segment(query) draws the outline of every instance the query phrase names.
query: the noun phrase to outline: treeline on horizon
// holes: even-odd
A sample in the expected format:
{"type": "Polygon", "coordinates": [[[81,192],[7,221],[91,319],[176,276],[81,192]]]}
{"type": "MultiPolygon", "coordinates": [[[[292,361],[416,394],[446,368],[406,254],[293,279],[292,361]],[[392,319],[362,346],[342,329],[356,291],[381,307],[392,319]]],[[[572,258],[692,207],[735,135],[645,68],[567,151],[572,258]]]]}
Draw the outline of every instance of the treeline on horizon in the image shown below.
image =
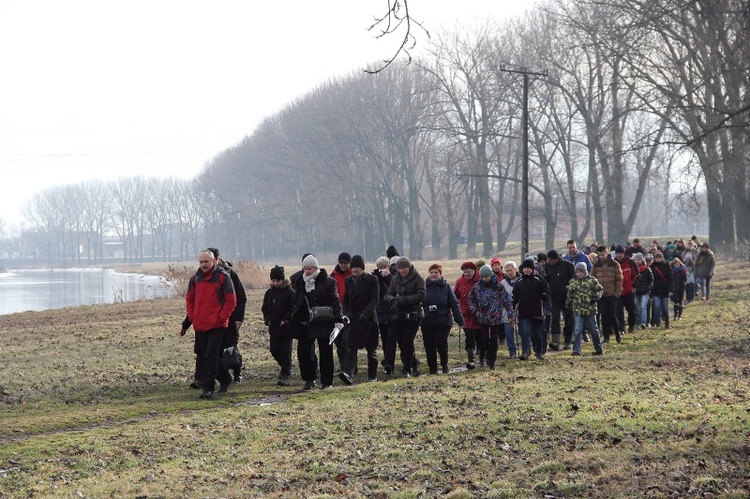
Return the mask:
{"type": "Polygon", "coordinates": [[[136,178],[49,188],[31,200],[26,210],[36,238],[35,246],[55,259],[79,248],[95,248],[105,233],[118,235],[127,258],[155,254],[189,256],[210,244],[242,258],[266,260],[267,255],[296,257],[307,251],[335,252],[342,248],[373,261],[391,243],[418,260],[430,246],[430,257],[457,258],[459,244],[466,242],[468,255],[490,255],[503,250],[521,222],[523,149],[523,69],[547,76],[529,76],[528,108],[530,223],[550,249],[560,237],[624,243],[632,235],[657,234],[672,221],[709,221],[708,236],[714,248],[750,241],[749,209],[750,107],[749,0],[614,0],[605,4],[580,0],[540,3],[522,19],[432,34],[425,55],[409,64],[395,62],[373,75],[361,71],[322,84],[268,118],[239,144],[218,154],[197,178],[188,181],[136,178]],[[79,238],[92,238],[92,243],[78,244],[79,238]]]}

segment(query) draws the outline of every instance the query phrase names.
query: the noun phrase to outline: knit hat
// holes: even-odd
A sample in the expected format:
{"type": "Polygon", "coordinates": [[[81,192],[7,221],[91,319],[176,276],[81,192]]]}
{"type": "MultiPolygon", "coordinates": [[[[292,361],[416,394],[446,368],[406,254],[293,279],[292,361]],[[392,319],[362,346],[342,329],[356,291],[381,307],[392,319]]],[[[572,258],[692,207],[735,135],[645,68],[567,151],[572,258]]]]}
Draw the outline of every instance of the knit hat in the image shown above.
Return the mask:
{"type": "Polygon", "coordinates": [[[490,261],[490,266],[499,265],[501,265],[501,260],[497,257],[493,257],[490,261]]]}
{"type": "Polygon", "coordinates": [[[390,257],[390,264],[391,266],[395,266],[397,263],[399,258],[401,258],[397,255],[393,255],[395,256],[390,257]]]}
{"type": "Polygon", "coordinates": [[[339,263],[343,261],[347,263],[351,263],[352,257],[349,253],[345,252],[343,252],[339,254],[337,261],[339,263]]]}
{"type": "Polygon", "coordinates": [[[392,245],[391,245],[387,248],[386,252],[386,256],[390,259],[391,259],[395,256],[400,256],[399,253],[396,248],[392,245]]]}
{"type": "Polygon", "coordinates": [[[588,270],[587,266],[585,262],[580,262],[575,265],[575,270],[577,271],[581,270],[584,271],[588,276],[588,270]]]}
{"type": "Polygon", "coordinates": [[[284,280],[285,276],[284,267],[276,265],[271,269],[270,274],[270,279],[275,280],[284,280]]]}
{"type": "Polygon", "coordinates": [[[466,268],[473,269],[475,272],[479,270],[478,269],[475,263],[471,261],[467,261],[461,264],[461,270],[463,270],[468,269],[466,268]]]}
{"type": "Polygon", "coordinates": [[[302,266],[305,267],[310,267],[319,268],[319,263],[317,259],[314,255],[310,254],[303,259],[302,266]]]}
{"type": "Polygon", "coordinates": [[[615,253],[625,253],[625,250],[623,246],[619,245],[615,247],[615,253]]]}
{"type": "Polygon", "coordinates": [[[360,255],[354,255],[351,259],[351,264],[350,262],[351,267],[355,267],[360,268],[364,270],[365,268],[365,263],[363,257],[360,255]]]}
{"type": "Polygon", "coordinates": [[[556,250],[552,249],[547,254],[547,258],[550,259],[557,259],[559,258],[559,254],[556,250]]]}
{"type": "Polygon", "coordinates": [[[667,248],[669,250],[674,250],[676,249],[676,245],[674,244],[669,244],[667,248]]]}
{"type": "Polygon", "coordinates": [[[409,268],[413,265],[412,264],[409,258],[405,256],[400,256],[397,261],[396,263],[396,267],[400,269],[405,268],[409,268]]]}
{"type": "Polygon", "coordinates": [[[219,250],[216,248],[205,248],[209,251],[213,253],[215,259],[218,259],[219,257],[219,250]]]}
{"type": "Polygon", "coordinates": [[[709,247],[709,243],[707,242],[703,242],[705,243],[702,243],[701,247],[704,248],[708,249],[709,247]]]}
{"type": "Polygon", "coordinates": [[[489,265],[483,265],[479,271],[481,277],[490,277],[494,275],[494,273],[489,265]]]}
{"type": "Polygon", "coordinates": [[[531,268],[532,270],[535,269],[534,260],[530,258],[528,258],[523,261],[519,267],[520,272],[521,271],[525,268],[531,268]]]}

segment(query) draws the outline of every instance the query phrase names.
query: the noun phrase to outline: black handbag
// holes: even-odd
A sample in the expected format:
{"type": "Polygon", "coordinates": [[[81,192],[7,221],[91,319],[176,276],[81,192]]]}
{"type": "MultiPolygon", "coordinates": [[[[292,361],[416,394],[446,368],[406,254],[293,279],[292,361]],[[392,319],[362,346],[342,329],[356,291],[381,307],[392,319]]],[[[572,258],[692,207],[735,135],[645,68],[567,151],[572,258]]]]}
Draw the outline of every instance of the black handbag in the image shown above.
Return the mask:
{"type": "Polygon", "coordinates": [[[236,346],[232,346],[225,349],[222,354],[221,361],[222,366],[227,370],[231,369],[235,369],[241,367],[242,363],[242,357],[237,347],[236,346]]]}
{"type": "Polygon", "coordinates": [[[334,322],[335,320],[333,309],[331,306],[310,306],[306,296],[305,299],[308,305],[309,313],[309,323],[334,322]]]}

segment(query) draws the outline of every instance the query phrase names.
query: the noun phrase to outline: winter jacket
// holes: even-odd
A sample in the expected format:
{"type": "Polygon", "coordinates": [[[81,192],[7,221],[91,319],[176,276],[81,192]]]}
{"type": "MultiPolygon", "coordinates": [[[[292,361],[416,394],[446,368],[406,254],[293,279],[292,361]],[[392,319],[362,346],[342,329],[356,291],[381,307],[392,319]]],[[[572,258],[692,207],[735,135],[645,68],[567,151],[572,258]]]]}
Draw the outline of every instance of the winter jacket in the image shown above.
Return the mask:
{"type": "Polygon", "coordinates": [[[422,305],[424,301],[426,293],[425,282],[412,264],[406,277],[397,274],[392,281],[387,294],[387,300],[395,300],[399,315],[403,317],[406,314],[412,314],[416,313],[418,319],[422,319],[424,315],[422,305]]]}
{"type": "Polygon", "coordinates": [[[635,293],[639,295],[649,294],[653,285],[654,280],[652,270],[645,264],[638,267],[638,273],[634,287],[635,293]]]}
{"type": "Polygon", "coordinates": [[[603,296],[613,296],[618,298],[622,295],[623,285],[623,274],[620,265],[614,259],[607,257],[604,261],[598,260],[592,265],[591,275],[596,278],[603,288],[603,296]]]}
{"type": "Polygon", "coordinates": [[[345,298],[342,306],[343,312],[350,320],[347,330],[349,348],[358,349],[368,347],[377,347],[379,334],[377,308],[380,298],[378,278],[371,274],[363,274],[358,278],[352,275],[345,280],[345,298]]]}
{"type": "Polygon", "coordinates": [[[620,265],[623,277],[622,284],[622,292],[621,296],[628,296],[634,294],[634,287],[638,274],[638,270],[636,265],[626,254],[622,260],[622,261],[615,259],[616,262],[620,265]]]}
{"type": "Polygon", "coordinates": [[[289,279],[285,279],[280,287],[271,286],[265,293],[261,309],[263,315],[264,323],[269,327],[269,333],[273,336],[278,336],[285,335],[288,330],[288,325],[291,321],[292,317],[292,311],[296,301],[296,294],[292,288],[289,279]],[[284,326],[280,325],[282,321],[286,322],[284,326]]]}
{"type": "Polygon", "coordinates": [[[219,267],[215,266],[206,274],[200,269],[190,278],[186,298],[187,315],[196,332],[204,332],[214,329],[228,327],[229,319],[236,306],[236,297],[233,284],[229,275],[219,267]]]}
{"type": "Polygon", "coordinates": [[[548,261],[546,268],[546,277],[550,290],[551,302],[561,305],[565,304],[567,296],[567,288],[570,282],[575,276],[575,268],[573,264],[566,260],[562,259],[558,259],[557,264],[553,265],[548,261]]]}
{"type": "Polygon", "coordinates": [[[677,267],[670,265],[671,270],[672,274],[671,281],[671,289],[674,299],[681,298],[684,292],[687,282],[687,270],[685,266],[681,265],[677,267]]]}
{"type": "Polygon", "coordinates": [[[338,295],[336,281],[328,275],[325,269],[319,269],[319,273],[315,280],[315,288],[307,294],[303,272],[296,272],[291,279],[291,286],[296,294],[296,299],[292,314],[292,331],[295,338],[301,338],[306,337],[310,339],[319,338],[328,338],[333,329],[334,324],[343,322],[342,310],[338,295]],[[309,323],[309,310],[308,306],[312,307],[317,306],[331,306],[334,314],[334,322],[327,322],[309,323]]]}
{"type": "Polygon", "coordinates": [[[575,278],[569,283],[566,305],[567,308],[572,310],[574,315],[583,316],[593,315],[597,313],[597,302],[602,296],[603,292],[603,288],[596,278],[590,275],[580,278],[575,278]]]}
{"type": "Polygon", "coordinates": [[[515,285],[513,289],[513,296],[512,301],[517,310],[516,314],[519,320],[524,319],[528,319],[543,320],[545,314],[544,307],[549,304],[549,287],[545,279],[536,274],[527,275],[522,273],[515,285]]]}
{"type": "Polygon", "coordinates": [[[336,281],[338,295],[341,303],[343,303],[345,295],[345,282],[348,277],[351,276],[351,267],[346,272],[342,271],[338,265],[337,265],[331,273],[330,277],[336,281]]]}
{"type": "MultiPolygon", "coordinates": [[[[502,287],[507,294],[512,307],[512,303],[513,289],[519,279],[517,274],[516,277],[512,280],[506,277],[501,281],[499,281],[499,285],[502,287]]],[[[503,307],[503,318],[502,322],[505,323],[509,322],[509,317],[507,312],[503,307]]],[[[514,311],[515,315],[515,309],[514,311]]]]}
{"type": "Polygon", "coordinates": [[[385,275],[381,274],[380,269],[375,269],[372,273],[373,276],[377,278],[379,287],[379,301],[377,307],[377,311],[378,323],[381,325],[388,323],[388,315],[387,302],[385,298],[393,278],[393,275],[389,272],[385,275]]]}
{"type": "Polygon", "coordinates": [[[463,275],[457,279],[454,289],[454,293],[459,303],[459,305],[464,322],[464,327],[467,329],[480,329],[480,323],[471,311],[468,305],[468,299],[470,291],[479,280],[479,272],[475,270],[474,278],[470,280],[463,275]]]}
{"type": "Polygon", "coordinates": [[[701,249],[701,250],[696,257],[694,263],[694,274],[696,278],[704,278],[713,276],[715,269],[715,257],[713,252],[709,249],[705,250],[701,249]]]}
{"type": "Polygon", "coordinates": [[[651,266],[654,281],[652,288],[651,295],[655,297],[668,297],[671,290],[671,278],[672,274],[670,266],[665,260],[660,263],[654,262],[651,266]]]}
{"type": "Polygon", "coordinates": [[[471,312],[477,319],[480,324],[487,325],[493,325],[502,324],[506,318],[513,319],[515,316],[512,304],[512,299],[505,289],[497,280],[494,275],[488,283],[480,279],[471,290],[468,297],[468,306],[471,312]]]}
{"type": "Polygon", "coordinates": [[[434,281],[428,278],[425,283],[426,285],[426,294],[423,306],[424,318],[422,322],[422,327],[435,327],[446,326],[450,327],[454,321],[460,326],[464,327],[464,322],[457,298],[450,286],[442,276],[438,280],[434,281]]]}

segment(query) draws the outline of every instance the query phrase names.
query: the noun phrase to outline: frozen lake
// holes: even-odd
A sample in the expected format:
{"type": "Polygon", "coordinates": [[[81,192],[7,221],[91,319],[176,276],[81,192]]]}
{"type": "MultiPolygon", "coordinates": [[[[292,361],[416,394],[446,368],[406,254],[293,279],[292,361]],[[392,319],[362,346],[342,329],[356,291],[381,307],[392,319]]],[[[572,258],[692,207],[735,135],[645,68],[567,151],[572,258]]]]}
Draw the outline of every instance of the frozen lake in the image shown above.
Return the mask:
{"type": "Polygon", "coordinates": [[[111,270],[93,269],[49,269],[47,270],[16,270],[6,273],[0,273],[0,314],[7,314],[25,311],[36,311],[76,306],[140,300],[169,296],[172,292],[171,286],[162,277],[118,273],[111,270]]]}

